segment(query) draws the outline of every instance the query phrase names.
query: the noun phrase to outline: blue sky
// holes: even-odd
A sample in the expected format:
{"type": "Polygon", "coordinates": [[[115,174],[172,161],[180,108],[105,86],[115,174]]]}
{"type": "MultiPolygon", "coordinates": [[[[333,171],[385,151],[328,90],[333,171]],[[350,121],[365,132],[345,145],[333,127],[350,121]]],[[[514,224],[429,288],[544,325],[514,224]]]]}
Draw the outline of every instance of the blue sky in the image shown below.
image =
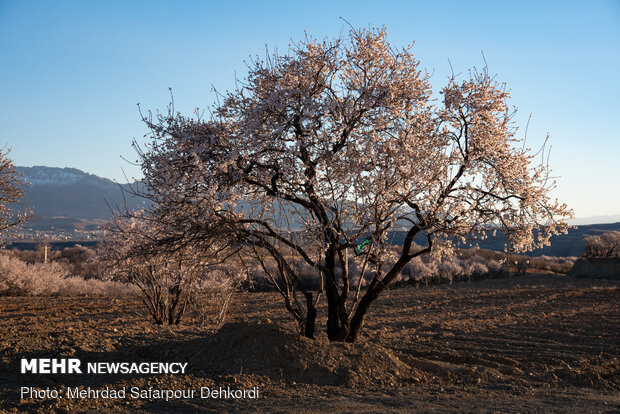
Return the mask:
{"type": "Polygon", "coordinates": [[[123,168],[130,178],[140,176],[139,170],[120,158],[135,159],[130,140],[141,140],[146,130],[140,121],[136,103],[144,109],[165,109],[172,86],[177,110],[190,114],[195,107],[205,108],[213,103],[212,85],[221,91],[234,87],[235,76],[242,78],[245,73],[244,61],[251,55],[264,54],[265,45],[285,51],[291,40],[300,40],[305,32],[316,37],[335,37],[348,28],[339,16],[346,18],[354,27],[387,25],[392,45],[401,47],[415,41],[414,51],[436,87],[442,86],[450,73],[449,58],[456,72],[483,66],[482,50],[491,71],[512,90],[512,104],[519,108],[517,120],[524,130],[528,116],[532,114],[527,143],[536,148],[549,132],[552,146],[550,163],[559,182],[555,195],[573,207],[578,217],[620,214],[620,131],[620,1],[565,2],[513,2],[319,1],[309,2],[277,1],[196,2],[188,1],[0,1],[0,145],[13,148],[10,156],[18,166],[42,165],[75,168],[123,182],[123,168]]]}

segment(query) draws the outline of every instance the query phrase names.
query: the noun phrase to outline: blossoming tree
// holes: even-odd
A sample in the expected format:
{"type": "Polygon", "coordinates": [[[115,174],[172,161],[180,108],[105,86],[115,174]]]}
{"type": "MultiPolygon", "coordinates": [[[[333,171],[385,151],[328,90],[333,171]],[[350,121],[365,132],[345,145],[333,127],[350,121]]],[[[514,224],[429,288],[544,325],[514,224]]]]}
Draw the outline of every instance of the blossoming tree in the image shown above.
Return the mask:
{"type": "Polygon", "coordinates": [[[16,226],[24,222],[31,216],[27,210],[22,213],[15,210],[15,203],[17,203],[22,199],[24,191],[23,188],[26,183],[21,176],[15,169],[13,162],[7,157],[10,150],[4,151],[0,150],[0,232],[16,226]]]}
{"type": "Polygon", "coordinates": [[[181,231],[188,242],[199,241],[215,227],[227,235],[228,243],[252,251],[262,262],[265,257],[277,265],[279,290],[304,335],[314,336],[318,296],[325,294],[327,301],[327,335],[331,341],[356,341],[370,306],[414,257],[448,249],[451,242],[499,228],[506,234],[510,249],[521,251],[549,244],[549,236],[566,231],[570,209],[549,197],[552,186],[547,165],[534,163],[534,155],[517,136],[508,102],[509,92],[485,71],[472,71],[469,80],[449,79],[438,100],[432,98],[431,84],[409,48],[396,50],[388,43],[386,29],[352,30],[345,39],[317,41],[310,38],[292,46],[286,56],[273,55],[250,64],[248,78],[234,91],[226,93],[208,118],[182,116],[171,106],[167,114],[144,117],[152,132],[152,141],[139,151],[149,198],[154,201],[160,217],[181,231]],[[297,264],[300,260],[313,269],[321,287],[313,290],[301,281],[297,264]],[[406,234],[396,256],[388,246],[388,236],[398,229],[406,234]],[[416,248],[415,236],[426,239],[425,247],[416,248]],[[352,273],[349,260],[359,261],[357,274],[352,273]],[[366,281],[363,274],[369,270],[372,276],[366,281]]]}

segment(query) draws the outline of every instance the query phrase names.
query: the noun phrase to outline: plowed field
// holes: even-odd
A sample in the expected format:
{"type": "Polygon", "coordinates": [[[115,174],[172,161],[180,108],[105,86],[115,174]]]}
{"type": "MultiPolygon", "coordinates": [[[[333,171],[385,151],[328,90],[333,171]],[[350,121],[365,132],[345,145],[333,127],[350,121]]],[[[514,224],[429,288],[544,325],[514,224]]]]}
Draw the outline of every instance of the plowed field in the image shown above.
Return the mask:
{"type": "Polygon", "coordinates": [[[620,282],[538,275],[421,288],[401,287],[386,293],[372,310],[358,344],[329,344],[321,333],[315,342],[298,337],[277,293],[239,293],[234,298],[227,324],[219,331],[190,324],[171,328],[151,325],[138,299],[85,298],[0,298],[0,410],[7,412],[372,412],[619,412],[620,404],[620,282]],[[88,362],[188,362],[186,375],[126,374],[20,374],[21,358],[79,358],[84,366],[88,362]],[[259,398],[201,398],[200,389],[257,390],[259,398]],[[130,390],[195,390],[194,398],[130,397],[130,390]],[[88,390],[127,390],[126,398],[67,398],[67,390],[88,390]],[[59,391],[59,398],[35,398],[21,393],[22,388],[59,391]]]}

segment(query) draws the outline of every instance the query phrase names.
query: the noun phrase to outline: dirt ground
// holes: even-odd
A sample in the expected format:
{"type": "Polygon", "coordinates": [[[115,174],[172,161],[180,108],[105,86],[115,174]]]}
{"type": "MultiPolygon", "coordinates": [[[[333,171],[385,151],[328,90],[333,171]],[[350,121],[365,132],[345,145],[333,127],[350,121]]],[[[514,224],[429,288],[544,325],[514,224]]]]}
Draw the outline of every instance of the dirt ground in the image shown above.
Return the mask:
{"type": "Polygon", "coordinates": [[[171,328],[151,325],[136,299],[84,298],[0,298],[0,412],[150,412],[299,412],[373,412],[620,412],[620,282],[537,275],[526,276],[423,288],[401,287],[386,293],[371,311],[360,342],[355,344],[329,344],[322,334],[315,342],[298,337],[277,293],[239,293],[234,300],[228,322],[220,331],[189,324],[171,328]],[[20,358],[77,358],[85,362],[188,362],[186,375],[20,374],[20,358]],[[67,398],[67,389],[128,389],[126,398],[67,398]],[[195,398],[129,398],[132,387],[141,390],[196,390],[195,398]],[[258,398],[200,398],[200,389],[258,390],[258,398]],[[21,387],[56,390],[65,398],[22,398],[21,387]]]}

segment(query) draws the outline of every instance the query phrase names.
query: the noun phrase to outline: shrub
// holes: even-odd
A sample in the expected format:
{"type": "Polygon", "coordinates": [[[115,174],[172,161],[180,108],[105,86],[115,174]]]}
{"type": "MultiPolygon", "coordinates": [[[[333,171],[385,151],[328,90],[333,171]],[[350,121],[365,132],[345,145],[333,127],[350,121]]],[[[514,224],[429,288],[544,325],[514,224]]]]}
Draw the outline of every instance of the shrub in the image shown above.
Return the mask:
{"type": "Polygon", "coordinates": [[[537,269],[541,270],[545,272],[549,272],[565,274],[569,272],[577,258],[575,257],[553,257],[544,255],[532,258],[531,257],[530,264],[533,269],[537,269]]]}
{"type": "Polygon", "coordinates": [[[60,263],[39,263],[29,264],[9,254],[4,253],[0,255],[0,296],[35,296],[58,295],[65,296],[88,295],[105,295],[116,296],[134,293],[134,291],[125,284],[111,281],[87,280],[78,276],[71,276],[68,267],[60,263]]]}
{"type": "Polygon", "coordinates": [[[237,265],[229,263],[220,265],[209,272],[207,276],[200,279],[191,293],[189,301],[192,316],[202,325],[209,324],[218,326],[224,323],[226,318],[229,305],[233,294],[247,278],[247,272],[237,265]]]}
{"type": "Polygon", "coordinates": [[[143,302],[155,323],[160,324],[178,325],[184,316],[189,304],[193,302],[206,306],[207,299],[211,300],[219,294],[226,296],[219,302],[220,314],[224,314],[229,302],[231,293],[238,285],[234,277],[230,283],[215,270],[214,264],[223,260],[217,256],[220,252],[215,241],[200,249],[179,245],[167,250],[160,249],[159,240],[171,238],[166,228],[159,227],[157,219],[144,210],[117,214],[105,228],[104,236],[98,247],[101,267],[109,279],[134,285],[140,290],[143,302]]]}
{"type": "Polygon", "coordinates": [[[100,272],[100,267],[96,257],[96,253],[94,249],[77,244],[72,247],[67,247],[57,254],[55,254],[52,260],[59,262],[66,263],[71,270],[71,274],[81,276],[86,279],[98,277],[100,272]]]}
{"type": "Polygon", "coordinates": [[[612,232],[607,232],[599,236],[599,235],[586,236],[584,239],[585,247],[584,257],[620,257],[620,231],[610,231],[612,232]]]}

